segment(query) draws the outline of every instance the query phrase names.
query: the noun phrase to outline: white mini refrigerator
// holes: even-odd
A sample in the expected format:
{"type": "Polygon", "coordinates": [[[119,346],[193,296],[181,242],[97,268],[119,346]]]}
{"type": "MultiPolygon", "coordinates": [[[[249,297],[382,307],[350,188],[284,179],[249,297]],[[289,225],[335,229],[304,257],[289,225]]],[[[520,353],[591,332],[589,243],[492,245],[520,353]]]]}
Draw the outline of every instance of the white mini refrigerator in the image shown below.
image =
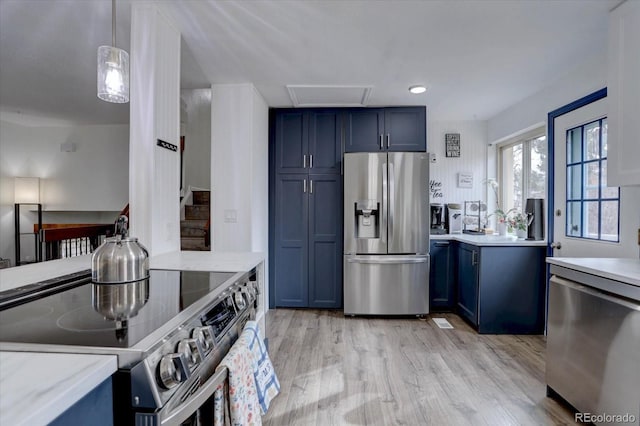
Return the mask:
{"type": "Polygon", "coordinates": [[[389,152],[385,153],[346,153],[344,159],[344,312],[347,315],[423,315],[429,313],[429,232],[428,153],[389,152]]]}

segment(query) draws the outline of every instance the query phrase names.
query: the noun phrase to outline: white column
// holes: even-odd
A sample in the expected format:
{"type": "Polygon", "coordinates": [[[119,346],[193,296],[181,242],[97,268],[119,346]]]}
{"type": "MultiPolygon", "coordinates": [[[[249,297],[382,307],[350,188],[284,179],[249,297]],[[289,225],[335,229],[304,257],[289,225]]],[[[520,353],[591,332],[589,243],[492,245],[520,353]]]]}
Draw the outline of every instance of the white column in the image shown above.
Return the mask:
{"type": "Polygon", "coordinates": [[[212,201],[212,243],[214,251],[267,251],[268,219],[268,107],[252,84],[212,85],[212,166],[211,175],[212,201]]]}
{"type": "Polygon", "coordinates": [[[155,5],[147,3],[132,4],[131,31],[130,150],[129,167],[130,236],[138,237],[141,243],[154,255],[180,250],[179,220],[179,180],[180,176],[179,145],[180,33],[168,18],[159,11],[155,5]],[[157,145],[159,139],[179,148],[175,152],[157,145]]]}
{"type": "Polygon", "coordinates": [[[264,288],[264,300],[268,301],[268,123],[268,106],[252,84],[212,85],[212,117],[211,124],[212,142],[211,149],[212,163],[211,172],[212,204],[211,222],[212,236],[212,251],[246,251],[261,252],[265,253],[264,288]]]}

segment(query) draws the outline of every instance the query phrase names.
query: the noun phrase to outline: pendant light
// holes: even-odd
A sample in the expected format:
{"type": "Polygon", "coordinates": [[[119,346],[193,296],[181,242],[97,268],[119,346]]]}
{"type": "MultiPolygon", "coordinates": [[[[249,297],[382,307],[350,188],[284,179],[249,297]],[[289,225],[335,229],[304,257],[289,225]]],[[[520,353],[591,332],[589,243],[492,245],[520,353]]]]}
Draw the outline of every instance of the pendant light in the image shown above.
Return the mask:
{"type": "Polygon", "coordinates": [[[129,102],[129,56],[126,51],[115,47],[116,43],[116,9],[115,0],[112,0],[112,46],[99,46],[97,57],[97,96],[104,101],[115,103],[125,103],[129,102]]]}

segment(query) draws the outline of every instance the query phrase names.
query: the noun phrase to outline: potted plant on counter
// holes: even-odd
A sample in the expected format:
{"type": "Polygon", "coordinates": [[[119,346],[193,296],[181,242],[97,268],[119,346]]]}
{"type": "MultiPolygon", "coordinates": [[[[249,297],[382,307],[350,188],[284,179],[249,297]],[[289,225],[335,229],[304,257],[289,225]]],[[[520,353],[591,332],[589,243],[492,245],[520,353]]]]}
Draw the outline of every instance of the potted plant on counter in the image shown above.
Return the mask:
{"type": "Polygon", "coordinates": [[[531,223],[533,219],[532,215],[527,213],[527,214],[517,211],[507,219],[510,228],[514,229],[518,239],[523,239],[527,237],[527,233],[528,227],[531,223]]]}

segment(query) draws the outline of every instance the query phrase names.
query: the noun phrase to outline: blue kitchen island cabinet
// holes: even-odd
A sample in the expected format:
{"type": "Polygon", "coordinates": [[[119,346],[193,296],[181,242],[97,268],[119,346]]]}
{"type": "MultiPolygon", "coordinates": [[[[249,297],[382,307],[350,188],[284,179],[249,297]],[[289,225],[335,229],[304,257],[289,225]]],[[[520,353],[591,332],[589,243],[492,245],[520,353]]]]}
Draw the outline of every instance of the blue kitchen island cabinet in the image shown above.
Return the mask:
{"type": "Polygon", "coordinates": [[[83,425],[110,426],[114,425],[112,387],[112,379],[111,376],[91,391],[51,422],[49,426],[68,426],[83,425]]]}
{"type": "Polygon", "coordinates": [[[458,242],[458,300],[457,305],[459,314],[477,329],[480,334],[540,334],[544,333],[545,291],[545,246],[478,246],[458,242]]]}
{"type": "Polygon", "coordinates": [[[456,243],[445,240],[436,240],[430,242],[430,279],[429,277],[430,288],[429,292],[430,298],[430,312],[442,312],[455,310],[456,302],[455,293],[456,289],[455,272],[455,259],[456,253],[454,249],[456,243]]]}
{"type": "Polygon", "coordinates": [[[345,152],[426,152],[426,107],[421,107],[356,108],[350,108],[346,110],[345,119],[345,152]]]}

